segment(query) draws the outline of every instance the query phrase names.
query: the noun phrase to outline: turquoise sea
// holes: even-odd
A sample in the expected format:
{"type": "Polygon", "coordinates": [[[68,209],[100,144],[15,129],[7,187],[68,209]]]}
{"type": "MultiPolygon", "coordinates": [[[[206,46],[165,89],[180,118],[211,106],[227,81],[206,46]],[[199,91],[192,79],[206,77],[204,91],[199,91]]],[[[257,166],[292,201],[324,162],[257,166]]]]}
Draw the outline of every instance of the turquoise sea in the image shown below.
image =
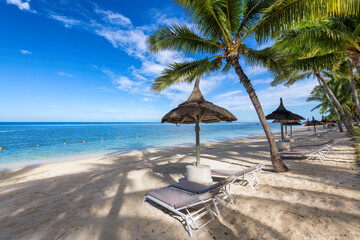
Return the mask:
{"type": "MultiPolygon", "coordinates": [[[[162,149],[174,147],[194,145],[195,141],[194,125],[183,125],[177,126],[172,124],[128,122],[114,123],[53,123],[34,123],[0,123],[0,170],[19,167],[28,166],[36,164],[46,164],[55,162],[68,161],[87,158],[90,156],[102,157],[100,156],[123,154],[135,151],[143,151],[151,149],[162,149]]],[[[232,123],[224,123],[202,124],[200,133],[201,143],[224,141],[248,137],[263,134],[261,123],[237,122],[232,123]]],[[[278,124],[269,123],[273,131],[280,131],[280,125],[278,124]]]]}

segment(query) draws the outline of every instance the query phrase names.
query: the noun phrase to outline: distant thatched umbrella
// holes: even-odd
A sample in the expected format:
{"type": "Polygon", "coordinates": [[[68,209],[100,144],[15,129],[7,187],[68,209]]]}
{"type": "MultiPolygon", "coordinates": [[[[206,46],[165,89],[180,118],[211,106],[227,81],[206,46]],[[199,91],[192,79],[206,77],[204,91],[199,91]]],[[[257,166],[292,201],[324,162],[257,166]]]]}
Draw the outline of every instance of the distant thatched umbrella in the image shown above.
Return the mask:
{"type": "Polygon", "coordinates": [[[326,124],[327,125],[333,124],[332,123],[332,121],[327,120],[323,115],[322,118],[321,122],[323,123],[325,129],[326,124]]]}
{"type": "Polygon", "coordinates": [[[314,119],[314,117],[312,117],[312,121],[308,122],[305,126],[314,126],[314,129],[316,135],[316,126],[319,125],[325,125],[323,123],[314,119]]]}
{"type": "Polygon", "coordinates": [[[281,97],[280,100],[280,104],[278,108],[275,111],[268,115],[266,117],[267,120],[273,120],[271,119],[278,120],[281,124],[281,136],[283,142],[284,140],[283,123],[286,122],[297,122],[304,119],[302,116],[295,114],[285,109],[284,105],[283,107],[283,102],[281,97]]]}
{"type": "Polygon", "coordinates": [[[308,129],[306,130],[310,131],[310,126],[306,125],[310,122],[309,119],[309,118],[306,119],[308,120],[302,123],[306,126],[308,126],[308,129]]]}
{"type": "Polygon", "coordinates": [[[227,110],[205,100],[199,88],[199,79],[197,79],[192,93],[186,102],[182,103],[176,108],[172,110],[163,117],[161,121],[162,123],[166,122],[178,124],[191,124],[195,123],[196,141],[196,165],[199,166],[200,164],[200,139],[199,134],[200,130],[199,123],[210,123],[224,121],[229,122],[238,120],[235,116],[227,110]]]}
{"type": "Polygon", "coordinates": [[[292,127],[293,126],[299,125],[297,126],[302,125],[300,122],[287,122],[283,124],[286,126],[290,126],[290,136],[292,137],[293,136],[292,127]]]}
{"type": "MultiPolygon", "coordinates": [[[[293,135],[292,130],[292,126],[296,126],[303,125],[299,122],[288,122],[284,121],[283,124],[285,127],[290,126],[290,134],[292,138],[293,135]]],[[[278,123],[281,121],[277,120],[274,120],[273,123],[278,123]]],[[[287,133],[287,129],[285,132],[285,136],[287,133]]]]}

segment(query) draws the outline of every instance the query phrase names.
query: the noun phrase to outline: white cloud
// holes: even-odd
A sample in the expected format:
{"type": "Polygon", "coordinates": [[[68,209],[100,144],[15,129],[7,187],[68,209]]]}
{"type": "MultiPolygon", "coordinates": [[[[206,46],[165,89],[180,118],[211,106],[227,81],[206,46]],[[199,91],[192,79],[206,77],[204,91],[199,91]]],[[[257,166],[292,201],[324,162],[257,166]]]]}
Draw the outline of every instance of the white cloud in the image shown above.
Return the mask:
{"type": "Polygon", "coordinates": [[[60,71],[61,72],[57,72],[57,73],[59,76],[68,77],[73,77],[73,75],[71,74],[60,71]]]}
{"type": "Polygon", "coordinates": [[[244,70],[244,71],[248,77],[254,77],[262,75],[269,72],[268,71],[266,68],[259,66],[247,66],[244,70]]]}
{"type": "Polygon", "coordinates": [[[94,89],[104,92],[109,92],[113,91],[113,89],[106,87],[98,87],[94,89]]]}
{"type": "Polygon", "coordinates": [[[20,10],[32,11],[30,7],[30,3],[29,5],[30,0],[24,0],[26,1],[18,0],[7,0],[7,3],[10,4],[16,5],[20,10]]]}
{"type": "Polygon", "coordinates": [[[144,58],[144,55],[147,51],[147,47],[146,42],[147,36],[142,31],[137,29],[127,30],[117,29],[106,27],[102,27],[99,29],[95,30],[95,33],[105,38],[116,48],[120,48],[126,52],[129,56],[135,56],[139,58],[144,58]]]}
{"type": "MultiPolygon", "coordinates": [[[[285,107],[290,107],[294,106],[307,105],[306,99],[317,84],[316,80],[310,79],[308,80],[303,80],[289,87],[282,86],[272,87],[267,88],[256,92],[260,102],[264,110],[275,109],[279,104],[279,100],[281,96],[283,98],[285,107]]],[[[216,103],[223,107],[227,108],[234,111],[241,111],[254,110],[252,103],[249,98],[246,92],[242,94],[229,94],[229,96],[220,95],[215,97],[216,103]]]]}
{"type": "Polygon", "coordinates": [[[106,11],[99,9],[95,9],[94,11],[99,14],[103,15],[104,19],[107,21],[112,24],[121,26],[126,27],[132,26],[131,20],[123,15],[118,13],[115,13],[111,11],[110,10],[106,11]]]}
{"type": "MultiPolygon", "coordinates": [[[[162,92],[161,94],[171,100],[171,106],[175,106],[183,102],[188,98],[192,91],[194,87],[194,83],[189,84],[189,83],[184,82],[180,82],[170,87],[162,92]]],[[[200,80],[200,89],[204,95],[216,89],[217,86],[221,85],[221,84],[224,80],[228,78],[229,74],[222,74],[220,73],[209,77],[205,77],[200,80]]],[[[205,98],[206,100],[206,96],[204,96],[205,98]]]]}
{"type": "Polygon", "coordinates": [[[142,98],[141,101],[148,102],[154,101],[150,98],[142,98]]]}
{"type": "Polygon", "coordinates": [[[273,46],[273,44],[276,42],[272,40],[268,40],[265,44],[264,42],[263,44],[258,46],[257,50],[260,50],[273,46]]]}
{"type": "Polygon", "coordinates": [[[19,50],[19,52],[25,55],[31,55],[32,53],[30,51],[26,50],[19,50]]]}
{"type": "Polygon", "coordinates": [[[217,98],[220,99],[227,97],[228,97],[238,94],[242,92],[241,90],[234,90],[236,91],[232,91],[222,94],[218,95],[217,98]]]}
{"type": "Polygon", "coordinates": [[[153,95],[150,91],[150,87],[148,82],[139,80],[135,81],[126,76],[119,74],[107,69],[101,68],[103,69],[99,69],[110,78],[117,89],[131,93],[135,93],[149,96],[153,95]]]}
{"type": "Polygon", "coordinates": [[[125,115],[123,114],[129,115],[133,114],[146,113],[151,114],[159,113],[161,112],[152,110],[144,109],[140,109],[136,108],[134,109],[129,110],[117,109],[105,109],[101,111],[104,113],[110,114],[113,115],[125,115]]]}
{"type": "Polygon", "coordinates": [[[274,80],[271,78],[265,78],[263,79],[259,79],[251,80],[251,82],[253,85],[264,84],[269,84],[274,80]]]}
{"type": "Polygon", "coordinates": [[[123,110],[120,110],[110,109],[106,109],[102,111],[105,113],[116,114],[122,113],[125,113],[127,111],[123,110]]]}
{"type": "Polygon", "coordinates": [[[70,28],[75,25],[80,25],[82,21],[76,20],[75,19],[65,16],[58,15],[52,14],[49,16],[54,19],[63,23],[65,27],[70,28]]]}
{"type": "Polygon", "coordinates": [[[117,84],[116,88],[121,90],[128,91],[132,90],[136,85],[138,85],[137,83],[129,79],[128,77],[124,76],[120,76],[115,78],[114,77],[113,82],[116,86],[117,84]]]}

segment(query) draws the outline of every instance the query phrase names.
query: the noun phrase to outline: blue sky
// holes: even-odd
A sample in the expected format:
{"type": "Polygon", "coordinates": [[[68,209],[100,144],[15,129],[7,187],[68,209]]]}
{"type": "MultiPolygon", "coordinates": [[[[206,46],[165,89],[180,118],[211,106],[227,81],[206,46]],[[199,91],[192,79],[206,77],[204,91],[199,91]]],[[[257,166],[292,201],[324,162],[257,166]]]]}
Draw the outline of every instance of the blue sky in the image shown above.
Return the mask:
{"type": "MultiPolygon", "coordinates": [[[[0,0],[0,94],[1,108],[0,121],[159,121],[164,114],[180,103],[186,100],[192,89],[192,85],[178,84],[157,95],[150,91],[151,83],[161,72],[164,67],[171,62],[194,58],[176,52],[168,51],[152,54],[147,51],[146,37],[161,24],[188,23],[183,11],[174,5],[171,0],[94,1],[76,0],[61,0],[57,1],[43,0],[0,0]]],[[[285,105],[288,109],[305,117],[320,117],[317,111],[309,112],[316,105],[305,101],[317,81],[311,79],[306,79],[288,88],[282,86],[270,87],[271,75],[262,67],[252,67],[241,61],[245,71],[251,80],[263,106],[266,115],[278,106],[280,96],[284,99],[285,105]]],[[[206,99],[233,112],[240,121],[257,121],[258,119],[246,92],[233,71],[226,74],[215,74],[202,79],[200,85],[206,99]]],[[[248,41],[249,45],[255,48],[262,48],[267,46],[258,46],[255,41],[248,41]]]]}

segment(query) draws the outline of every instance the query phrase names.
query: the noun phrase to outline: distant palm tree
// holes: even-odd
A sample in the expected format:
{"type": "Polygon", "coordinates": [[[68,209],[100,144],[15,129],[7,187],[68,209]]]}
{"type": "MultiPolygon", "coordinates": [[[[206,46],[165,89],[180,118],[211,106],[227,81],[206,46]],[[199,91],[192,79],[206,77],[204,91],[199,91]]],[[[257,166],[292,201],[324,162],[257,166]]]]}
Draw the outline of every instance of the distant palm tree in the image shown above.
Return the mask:
{"type": "MultiPolygon", "coordinates": [[[[328,26],[336,24],[334,18],[332,20],[325,20],[310,22],[312,23],[304,22],[298,24],[289,29],[278,34],[276,41],[273,47],[261,51],[269,55],[260,60],[256,59],[251,59],[255,62],[259,62],[266,66],[274,75],[274,80],[271,85],[276,85],[283,82],[286,85],[290,85],[311,75],[313,75],[317,78],[320,85],[325,92],[325,96],[331,98],[330,103],[333,103],[335,113],[339,112],[343,123],[349,134],[354,135],[356,134],[349,124],[348,118],[345,110],[336,96],[329,87],[326,80],[322,77],[322,72],[326,70],[347,76],[347,80],[343,77],[346,81],[351,80],[353,83],[352,68],[349,69],[349,56],[342,45],[337,43],[338,39],[346,39],[350,42],[346,32],[328,26]],[[270,64],[262,59],[272,59],[270,64]]],[[[341,124],[339,128],[341,132],[341,124]]]]}
{"type": "MultiPolygon", "coordinates": [[[[351,87],[349,82],[345,80],[333,73],[328,72],[324,72],[324,77],[328,83],[329,87],[336,96],[343,107],[344,111],[348,113],[346,115],[352,116],[347,120],[351,121],[352,119],[356,121],[359,126],[359,122],[356,117],[357,113],[353,98],[351,96],[351,87]]],[[[306,101],[315,101],[320,103],[311,110],[320,109],[320,113],[322,114],[330,112],[330,119],[334,119],[336,116],[336,112],[332,111],[337,108],[331,107],[331,100],[326,96],[326,92],[323,91],[321,85],[317,85],[312,91],[310,95],[306,101]],[[330,111],[328,110],[330,106],[330,111]]],[[[360,78],[356,77],[355,80],[356,87],[359,88],[360,86],[360,78]]]]}
{"type": "Polygon", "coordinates": [[[307,22],[297,25],[293,28],[285,32],[282,32],[280,39],[281,45],[288,48],[299,49],[304,45],[311,46],[312,49],[320,49],[324,52],[330,53],[331,58],[333,58],[340,55],[342,57],[347,56],[348,72],[348,79],[350,82],[352,89],[352,93],[359,118],[360,116],[360,103],[357,91],[356,91],[353,73],[353,64],[360,75],[360,17],[346,18],[329,18],[317,20],[310,23],[307,22]]]}
{"type": "Polygon", "coordinates": [[[239,63],[239,58],[262,58],[260,53],[246,46],[245,41],[257,31],[259,39],[265,40],[271,34],[308,16],[335,15],[357,14],[359,10],[359,0],[328,0],[326,5],[323,0],[207,0],[174,0],[179,6],[184,8],[195,28],[181,25],[164,26],[155,31],[148,40],[151,51],[155,52],[161,50],[178,50],[186,54],[201,55],[211,55],[203,59],[170,64],[168,68],[164,70],[161,76],[156,79],[152,87],[156,91],[161,91],[173,84],[182,81],[191,82],[197,77],[220,71],[227,72],[233,67],[241,82],[248,94],[258,115],[260,121],[263,127],[270,146],[271,161],[276,172],[284,172],[288,169],[279,156],[275,141],[253,86],[239,63]]]}

